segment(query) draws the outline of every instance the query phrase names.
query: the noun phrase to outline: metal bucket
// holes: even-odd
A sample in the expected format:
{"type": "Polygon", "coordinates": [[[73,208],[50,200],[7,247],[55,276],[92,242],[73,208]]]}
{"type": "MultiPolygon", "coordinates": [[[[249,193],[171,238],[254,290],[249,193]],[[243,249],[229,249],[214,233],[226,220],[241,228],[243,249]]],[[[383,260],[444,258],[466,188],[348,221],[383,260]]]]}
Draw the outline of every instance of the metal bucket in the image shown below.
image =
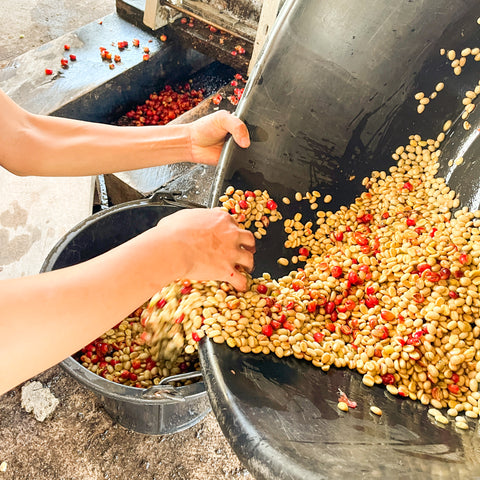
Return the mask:
{"type": "MultiPolygon", "coordinates": [[[[126,428],[145,434],[158,435],[175,433],[193,426],[204,418],[210,410],[210,406],[203,381],[175,388],[170,383],[183,379],[201,376],[201,371],[167,377],[159,385],[144,389],[121,385],[105,379],[88,370],[71,356],[61,363],[62,367],[79,382],[98,396],[105,409],[113,419],[126,428]]],[[[93,215],[77,225],[61,239],[48,255],[40,271],[45,272],[73,265],[88,260],[121,244],[157,224],[161,218],[186,206],[148,199],[129,202],[116,206],[93,215]]]]}
{"type": "MultiPolygon", "coordinates": [[[[450,60],[440,54],[440,48],[457,50],[479,46],[480,4],[475,0],[364,0],[358,3],[345,0],[288,0],[245,89],[236,113],[249,124],[253,145],[244,151],[230,141],[223,152],[210,202],[215,205],[228,184],[246,190],[267,189],[273,198],[293,197],[295,193],[316,190],[333,195],[328,211],[353,202],[364,190],[361,180],[375,170],[384,171],[394,164],[391,155],[399,145],[405,145],[413,133],[426,138],[436,138],[446,120],[454,122],[443,143],[439,173],[458,194],[462,205],[474,210],[479,208],[480,145],[479,136],[480,118],[478,107],[469,118],[471,130],[463,129],[462,97],[478,83],[480,63],[469,57],[461,75],[454,75],[450,60]],[[414,95],[418,92],[433,93],[437,82],[444,82],[445,88],[419,116],[414,95]],[[462,166],[448,165],[448,160],[464,157],[462,166]]],[[[326,373],[304,361],[260,355],[249,355],[209,341],[200,346],[202,366],[214,413],[234,450],[256,479],[308,480],[353,478],[426,479],[477,478],[480,471],[480,439],[477,421],[465,432],[435,424],[428,416],[426,407],[417,402],[387,396],[384,387],[367,388],[356,371],[333,369],[326,373]],[[336,407],[339,387],[361,402],[356,410],[341,417],[336,407]],[[381,405],[384,412],[381,420],[373,418],[368,406],[381,405]]],[[[276,264],[276,258],[292,256],[283,246],[285,238],[282,226],[275,224],[257,246],[255,274],[267,271],[278,277],[290,271],[276,264]]],[[[291,218],[299,204],[293,207],[281,206],[286,218],[291,218]]],[[[312,213],[306,204],[302,217],[310,219],[312,213]]]]}

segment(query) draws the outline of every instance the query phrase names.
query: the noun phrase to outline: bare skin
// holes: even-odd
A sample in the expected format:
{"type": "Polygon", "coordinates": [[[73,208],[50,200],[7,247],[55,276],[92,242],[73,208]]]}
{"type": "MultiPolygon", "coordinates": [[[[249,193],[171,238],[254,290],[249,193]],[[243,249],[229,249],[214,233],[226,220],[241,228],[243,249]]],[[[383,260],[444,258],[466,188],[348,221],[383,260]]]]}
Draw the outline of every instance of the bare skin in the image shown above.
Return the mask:
{"type": "Polygon", "coordinates": [[[244,123],[226,111],[219,111],[186,125],[146,126],[141,128],[135,127],[121,127],[32,114],[22,109],[0,90],[0,117],[4,122],[0,131],[0,165],[16,175],[53,176],[77,176],[116,172],[180,162],[189,162],[211,164],[217,163],[227,133],[231,133],[237,144],[242,147],[248,147],[250,143],[248,131],[244,123]]]}
{"type": "MultiPolygon", "coordinates": [[[[230,215],[219,208],[182,210],[161,220],[157,226],[105,254],[76,266],[32,276],[0,281],[0,335],[3,347],[0,351],[0,394],[63,360],[116,324],[165,285],[179,278],[226,281],[239,290],[246,290],[246,276],[241,272],[253,269],[254,237],[250,232],[240,229],[230,215]]],[[[226,112],[217,112],[187,125],[156,127],[118,127],[28,114],[0,91],[0,117],[4,126],[0,131],[0,165],[18,175],[64,176],[113,172],[183,161],[189,161],[216,164],[226,136],[229,132],[241,147],[249,146],[248,132],[243,122],[226,112]]]]}

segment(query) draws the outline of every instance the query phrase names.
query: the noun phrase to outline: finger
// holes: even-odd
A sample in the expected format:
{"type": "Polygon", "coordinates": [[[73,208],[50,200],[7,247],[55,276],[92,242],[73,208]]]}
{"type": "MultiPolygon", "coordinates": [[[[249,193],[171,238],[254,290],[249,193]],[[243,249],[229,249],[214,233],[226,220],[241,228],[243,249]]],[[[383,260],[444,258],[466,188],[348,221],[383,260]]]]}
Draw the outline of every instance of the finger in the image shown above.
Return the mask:
{"type": "Polygon", "coordinates": [[[245,270],[249,272],[253,271],[254,263],[254,258],[253,254],[245,249],[242,249],[241,252],[236,261],[237,265],[238,265],[245,270]]]}
{"type": "Polygon", "coordinates": [[[241,231],[239,235],[239,241],[240,245],[250,252],[255,254],[256,248],[255,238],[251,231],[241,229],[241,231]]]}
{"type": "Polygon", "coordinates": [[[252,254],[252,255],[256,253],[256,245],[250,246],[241,245],[240,247],[246,250],[252,254]]]}
{"type": "Polygon", "coordinates": [[[227,112],[222,116],[221,122],[223,123],[223,127],[232,135],[235,141],[240,147],[245,148],[250,147],[250,138],[248,130],[245,124],[237,117],[227,112]]]}
{"type": "Polygon", "coordinates": [[[230,276],[228,280],[227,281],[238,291],[245,291],[247,288],[247,279],[245,275],[238,270],[234,269],[230,274],[230,276]]]}

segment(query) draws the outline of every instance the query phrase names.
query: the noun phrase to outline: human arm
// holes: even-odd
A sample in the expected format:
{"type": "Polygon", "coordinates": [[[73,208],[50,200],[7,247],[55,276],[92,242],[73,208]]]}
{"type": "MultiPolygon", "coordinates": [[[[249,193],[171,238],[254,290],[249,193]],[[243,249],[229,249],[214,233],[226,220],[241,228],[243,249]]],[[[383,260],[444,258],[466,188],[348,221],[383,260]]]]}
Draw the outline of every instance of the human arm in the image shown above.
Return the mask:
{"type": "Polygon", "coordinates": [[[180,278],[227,281],[240,290],[246,289],[246,278],[237,268],[248,270],[253,269],[254,238],[251,232],[240,229],[229,214],[217,208],[213,209],[185,209],[166,217],[155,227],[100,256],[78,265],[33,276],[0,281],[0,334],[2,341],[0,352],[0,395],[22,382],[61,361],[111,328],[168,283],[180,278]]]}
{"type": "Polygon", "coordinates": [[[75,176],[117,172],[179,162],[189,162],[215,164],[218,160],[226,135],[230,132],[240,147],[248,147],[250,142],[247,128],[243,122],[226,111],[218,111],[188,124],[176,125],[132,127],[123,127],[49,116],[32,114],[21,108],[0,90],[0,118],[2,125],[0,132],[0,165],[17,175],[54,176],[75,176]]]}

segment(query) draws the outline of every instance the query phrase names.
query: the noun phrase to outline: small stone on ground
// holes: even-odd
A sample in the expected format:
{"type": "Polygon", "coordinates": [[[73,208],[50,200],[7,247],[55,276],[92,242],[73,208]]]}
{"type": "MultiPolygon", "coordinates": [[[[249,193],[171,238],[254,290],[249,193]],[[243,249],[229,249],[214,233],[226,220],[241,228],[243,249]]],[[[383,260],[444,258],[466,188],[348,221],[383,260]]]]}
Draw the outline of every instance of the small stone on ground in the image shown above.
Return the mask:
{"type": "Polygon", "coordinates": [[[39,381],[32,381],[25,384],[22,388],[22,394],[21,405],[28,413],[32,412],[37,421],[42,422],[50,416],[55,410],[59,403],[58,399],[52,394],[48,388],[43,386],[39,381]]]}

